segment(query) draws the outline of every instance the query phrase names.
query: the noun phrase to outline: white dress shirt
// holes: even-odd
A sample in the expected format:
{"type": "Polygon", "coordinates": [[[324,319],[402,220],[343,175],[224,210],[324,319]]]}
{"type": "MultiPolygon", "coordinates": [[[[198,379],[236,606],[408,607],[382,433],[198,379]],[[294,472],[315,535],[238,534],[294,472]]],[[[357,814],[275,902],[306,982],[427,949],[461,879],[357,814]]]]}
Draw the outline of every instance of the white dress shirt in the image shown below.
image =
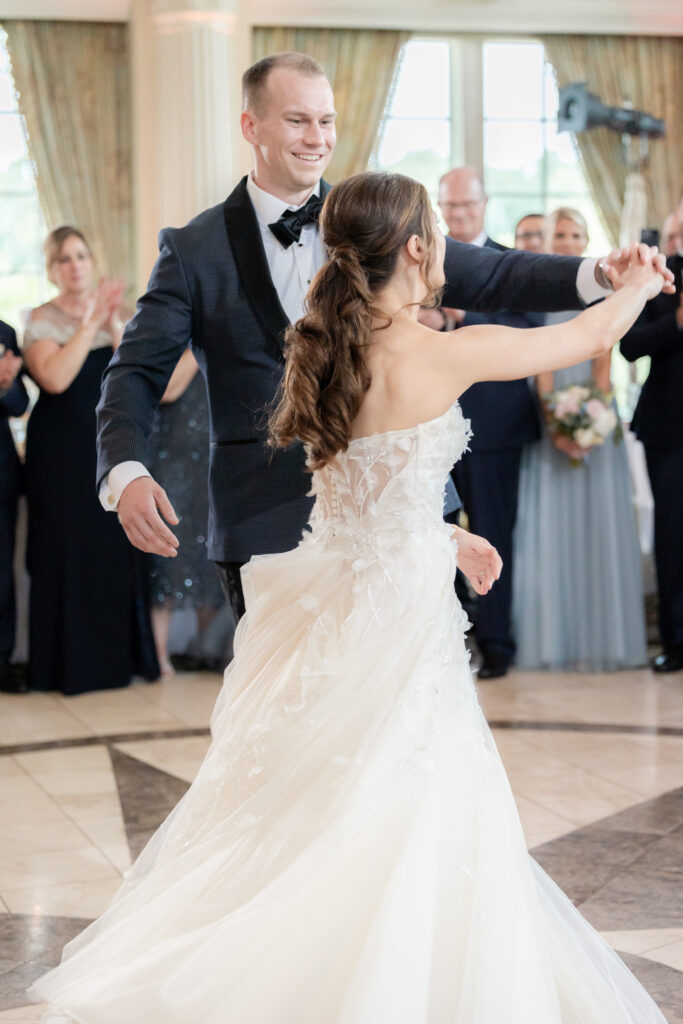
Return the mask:
{"type": "MultiPolygon", "coordinates": [[[[303,227],[299,242],[285,248],[270,231],[268,225],[276,221],[288,209],[299,209],[266,192],[257,185],[250,174],[247,180],[247,192],[254,207],[271,276],[282,307],[290,322],[294,322],[302,316],[304,299],[313,278],[325,261],[325,251],[317,224],[310,224],[303,227]]],[[[126,486],[137,478],[151,475],[142,462],[126,461],[114,466],[103,483],[99,493],[100,502],[106,510],[114,511],[126,486]]],[[[587,306],[611,293],[595,282],[596,259],[585,258],[580,263],[576,283],[578,296],[587,306]]],[[[471,244],[483,246],[488,236],[483,231],[471,244]]],[[[320,195],[320,183],[310,193],[320,195]]]]}

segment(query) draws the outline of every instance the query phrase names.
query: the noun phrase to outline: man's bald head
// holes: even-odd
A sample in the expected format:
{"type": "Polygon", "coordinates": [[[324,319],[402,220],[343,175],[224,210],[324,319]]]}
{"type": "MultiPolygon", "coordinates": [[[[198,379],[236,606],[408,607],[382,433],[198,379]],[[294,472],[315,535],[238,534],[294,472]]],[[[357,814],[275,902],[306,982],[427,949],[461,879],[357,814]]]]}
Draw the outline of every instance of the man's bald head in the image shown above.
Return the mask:
{"type": "Polygon", "coordinates": [[[453,168],[443,175],[439,183],[439,194],[438,203],[448,228],[449,235],[458,241],[471,242],[483,232],[487,198],[482,177],[476,169],[468,167],[453,168]]]}

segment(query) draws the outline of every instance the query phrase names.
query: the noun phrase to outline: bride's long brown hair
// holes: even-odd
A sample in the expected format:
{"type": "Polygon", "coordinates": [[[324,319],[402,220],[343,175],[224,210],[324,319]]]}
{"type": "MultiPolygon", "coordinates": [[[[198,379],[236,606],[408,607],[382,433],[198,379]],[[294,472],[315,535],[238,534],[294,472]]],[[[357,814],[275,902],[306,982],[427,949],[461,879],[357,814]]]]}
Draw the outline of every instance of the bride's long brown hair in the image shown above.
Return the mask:
{"type": "Polygon", "coordinates": [[[410,237],[417,234],[424,244],[425,257],[421,269],[427,295],[423,304],[435,300],[439,292],[428,285],[435,255],[435,221],[428,195],[423,185],[401,174],[369,173],[355,175],[333,188],[323,207],[320,227],[329,258],[313,281],[307,297],[305,315],[285,333],[285,373],[269,420],[270,446],[285,447],[298,438],[307,446],[309,468],[319,469],[348,447],[352,424],[372,380],[365,356],[372,329],[391,324],[391,318],[375,306],[375,293],[389,281],[395,270],[399,253],[410,237]]]}

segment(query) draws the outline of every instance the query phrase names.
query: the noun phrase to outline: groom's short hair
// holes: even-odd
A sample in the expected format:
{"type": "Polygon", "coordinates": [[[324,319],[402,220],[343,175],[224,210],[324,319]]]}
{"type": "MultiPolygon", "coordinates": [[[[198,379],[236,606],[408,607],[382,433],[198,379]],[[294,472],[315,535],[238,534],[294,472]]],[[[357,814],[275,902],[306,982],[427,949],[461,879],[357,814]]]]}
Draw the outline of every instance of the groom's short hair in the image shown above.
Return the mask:
{"type": "Polygon", "coordinates": [[[268,78],[272,70],[282,67],[298,71],[305,74],[327,77],[324,69],[318,61],[306,54],[292,51],[285,51],[264,57],[246,70],[242,77],[242,101],[243,110],[251,110],[260,115],[265,106],[268,78]]]}

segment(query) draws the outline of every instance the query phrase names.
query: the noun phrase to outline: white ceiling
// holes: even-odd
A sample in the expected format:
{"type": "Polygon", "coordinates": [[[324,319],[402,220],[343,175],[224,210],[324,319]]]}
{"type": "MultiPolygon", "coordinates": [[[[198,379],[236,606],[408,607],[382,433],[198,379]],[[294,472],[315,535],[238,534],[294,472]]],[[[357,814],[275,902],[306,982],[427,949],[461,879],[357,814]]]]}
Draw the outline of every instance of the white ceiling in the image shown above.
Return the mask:
{"type": "MultiPolygon", "coordinates": [[[[401,28],[423,32],[437,31],[503,33],[566,32],[666,35],[683,36],[683,3],[679,0],[594,0],[573,0],[565,4],[554,0],[421,0],[373,0],[372,5],[365,0],[243,0],[253,24],[353,27],[401,28]]],[[[131,0],[0,0],[0,18],[64,19],[126,21],[131,0]]],[[[186,0],[188,7],[214,9],[225,4],[226,0],[186,0]]],[[[151,0],[154,6],[163,10],[170,5],[176,8],[184,6],[182,0],[151,0]]]]}

